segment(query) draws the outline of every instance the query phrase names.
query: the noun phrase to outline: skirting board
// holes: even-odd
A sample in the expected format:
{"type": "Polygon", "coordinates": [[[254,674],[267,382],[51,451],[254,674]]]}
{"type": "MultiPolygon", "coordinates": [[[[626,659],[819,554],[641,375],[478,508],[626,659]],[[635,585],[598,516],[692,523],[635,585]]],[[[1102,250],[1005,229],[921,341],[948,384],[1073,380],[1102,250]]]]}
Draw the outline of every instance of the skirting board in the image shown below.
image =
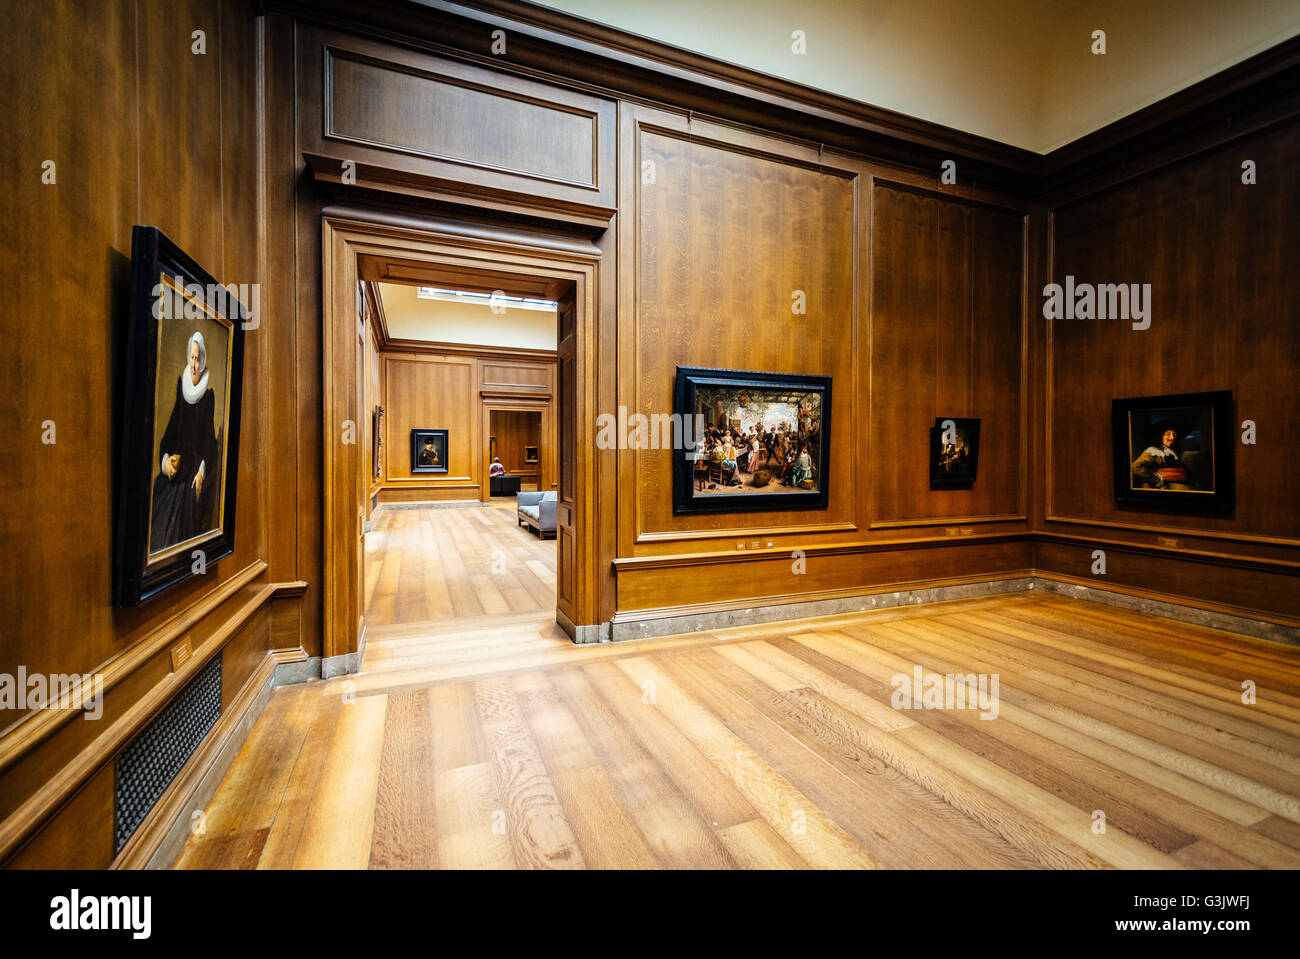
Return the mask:
{"type": "Polygon", "coordinates": [[[1159,600],[1116,589],[1108,589],[1059,580],[1039,573],[1030,576],[893,592],[884,592],[823,600],[671,615],[648,611],[645,618],[617,618],[609,626],[609,639],[616,642],[706,631],[760,623],[766,623],[1039,589],[1061,595],[1248,636],[1300,646],[1300,629],[1279,623],[1226,613],[1172,600],[1159,600]]]}
{"type": "Polygon", "coordinates": [[[321,657],[294,658],[294,651],[282,650],[270,655],[279,660],[233,726],[224,732],[224,739],[210,764],[202,773],[196,785],[180,805],[174,820],[157,847],[149,857],[145,868],[164,869],[173,867],[190,834],[193,824],[193,812],[204,810],[216,793],[223,779],[268,703],[275,688],[318,679],[320,674],[321,657]]]}
{"type": "Polygon", "coordinates": [[[1300,629],[1282,624],[1203,608],[1185,603],[1155,599],[1116,589],[1105,589],[1040,575],[1035,577],[1036,588],[1060,595],[1108,605],[1206,627],[1292,645],[1300,645],[1300,629]]]}
{"type": "Polygon", "coordinates": [[[596,644],[610,641],[611,623],[579,626],[575,624],[561,611],[557,609],[555,613],[556,622],[570,637],[578,645],[596,644]]]}
{"type": "Polygon", "coordinates": [[[193,813],[206,809],[270,699],[275,685],[274,669],[238,720],[227,732],[219,750],[193,789],[180,805],[173,822],[148,860],[145,869],[169,869],[173,867],[192,831],[194,822],[193,813]]]}
{"type": "Polygon", "coordinates": [[[731,627],[865,611],[1022,591],[1034,588],[1034,577],[1013,578],[890,592],[881,592],[828,599],[673,615],[650,614],[643,618],[616,618],[610,625],[610,639],[616,642],[722,629],[731,627]]]}
{"type": "Polygon", "coordinates": [[[478,507],[482,505],[480,500],[435,500],[400,502],[380,502],[373,508],[377,510],[406,510],[440,508],[467,508],[478,507]]]}

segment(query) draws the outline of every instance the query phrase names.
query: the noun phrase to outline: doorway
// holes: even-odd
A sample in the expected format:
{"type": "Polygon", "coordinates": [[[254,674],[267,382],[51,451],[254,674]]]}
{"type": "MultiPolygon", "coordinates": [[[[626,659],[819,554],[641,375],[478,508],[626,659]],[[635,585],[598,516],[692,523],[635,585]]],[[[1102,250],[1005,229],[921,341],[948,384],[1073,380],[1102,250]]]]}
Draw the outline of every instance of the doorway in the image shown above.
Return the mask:
{"type": "Polygon", "coordinates": [[[541,486],[542,412],[533,410],[489,409],[489,462],[501,465],[506,476],[518,477],[520,491],[538,491],[541,486]]]}
{"type": "MultiPolygon", "coordinates": [[[[357,362],[356,351],[364,345],[364,312],[357,309],[359,281],[417,283],[549,298],[558,303],[558,344],[554,394],[549,403],[555,420],[554,473],[549,477],[540,461],[538,482],[553,485],[557,499],[555,619],[571,637],[581,640],[584,630],[598,630],[595,548],[595,446],[578,442],[579,435],[595,435],[596,406],[595,327],[600,249],[586,239],[545,235],[434,217],[398,217],[366,209],[333,206],[323,212],[323,378],[325,519],[324,542],[324,652],[327,660],[344,660],[332,668],[333,673],[358,669],[366,634],[364,610],[364,518],[366,498],[360,446],[355,440],[356,424],[365,421],[362,363],[357,362]]],[[[490,436],[492,411],[545,412],[535,408],[537,397],[505,396],[489,384],[482,388],[484,437],[490,436]]],[[[537,443],[539,460],[545,456],[545,443],[537,443]]],[[[484,470],[480,497],[488,484],[484,470]]]]}

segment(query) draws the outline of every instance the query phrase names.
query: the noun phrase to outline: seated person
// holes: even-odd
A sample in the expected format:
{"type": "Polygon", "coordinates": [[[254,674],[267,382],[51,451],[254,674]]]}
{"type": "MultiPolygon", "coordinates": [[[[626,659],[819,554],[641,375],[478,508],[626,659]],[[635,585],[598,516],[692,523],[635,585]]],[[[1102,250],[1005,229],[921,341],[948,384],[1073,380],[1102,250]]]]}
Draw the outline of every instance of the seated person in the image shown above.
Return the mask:
{"type": "Polygon", "coordinates": [[[791,472],[791,486],[800,486],[806,482],[811,483],[813,476],[812,461],[807,447],[801,444],[799,454],[794,460],[791,472]]]}
{"type": "Polygon", "coordinates": [[[504,476],[506,472],[498,457],[493,457],[489,470],[489,477],[495,477],[504,476]]]}

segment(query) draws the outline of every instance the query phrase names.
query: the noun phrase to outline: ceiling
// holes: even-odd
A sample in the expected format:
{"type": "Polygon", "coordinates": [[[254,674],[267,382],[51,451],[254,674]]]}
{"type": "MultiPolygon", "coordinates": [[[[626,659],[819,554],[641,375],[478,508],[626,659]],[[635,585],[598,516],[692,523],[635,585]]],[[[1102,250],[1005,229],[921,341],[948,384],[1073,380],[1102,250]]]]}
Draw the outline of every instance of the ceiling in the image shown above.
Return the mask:
{"type": "Polygon", "coordinates": [[[803,0],[797,4],[786,0],[540,0],[544,5],[678,47],[843,96],[1040,153],[1055,149],[1300,33],[1300,0],[803,0]],[[1093,54],[1093,30],[1105,31],[1106,54],[1093,54]],[[804,31],[805,53],[793,52],[795,30],[804,31]]]}
{"type": "Polygon", "coordinates": [[[387,334],[391,339],[530,349],[555,350],[557,343],[557,315],[555,309],[530,309],[503,307],[498,303],[495,309],[487,302],[449,302],[445,300],[419,298],[416,285],[397,283],[377,282],[375,289],[382,305],[387,334]]]}

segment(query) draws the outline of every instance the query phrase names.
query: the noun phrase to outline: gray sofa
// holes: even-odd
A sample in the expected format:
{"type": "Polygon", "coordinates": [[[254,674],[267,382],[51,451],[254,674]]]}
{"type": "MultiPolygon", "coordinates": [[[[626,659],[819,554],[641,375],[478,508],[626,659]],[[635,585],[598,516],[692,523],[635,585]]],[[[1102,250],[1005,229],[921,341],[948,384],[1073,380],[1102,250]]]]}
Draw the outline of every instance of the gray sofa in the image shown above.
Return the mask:
{"type": "Polygon", "coordinates": [[[557,492],[552,490],[543,492],[529,491],[519,493],[517,500],[517,519],[520,526],[527,526],[543,538],[548,534],[556,534],[557,492]]]}

